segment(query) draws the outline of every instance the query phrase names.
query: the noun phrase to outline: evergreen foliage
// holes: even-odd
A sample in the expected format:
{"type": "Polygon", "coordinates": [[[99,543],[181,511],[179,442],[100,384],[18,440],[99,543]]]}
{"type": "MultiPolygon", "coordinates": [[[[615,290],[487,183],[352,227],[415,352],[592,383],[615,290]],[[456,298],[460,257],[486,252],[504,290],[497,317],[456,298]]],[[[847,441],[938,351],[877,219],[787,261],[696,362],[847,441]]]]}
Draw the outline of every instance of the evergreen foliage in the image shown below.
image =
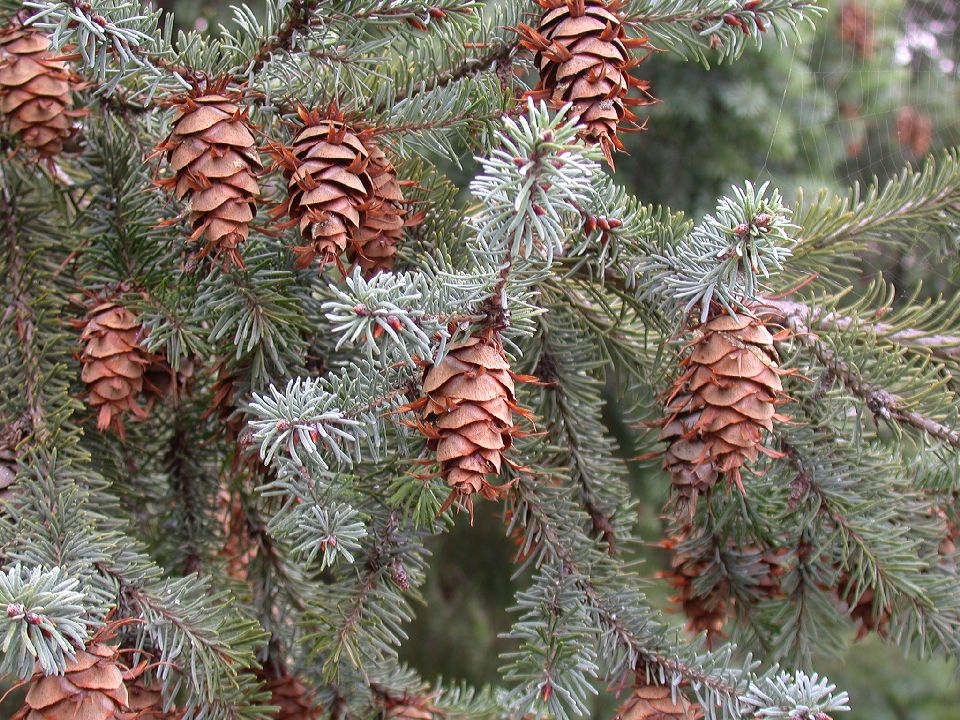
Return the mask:
{"type": "MultiPolygon", "coordinates": [[[[610,144],[586,145],[579,109],[533,98],[537,72],[517,30],[562,7],[573,19],[584,2],[616,15],[570,55],[604,52],[615,20],[628,36],[708,67],[745,58],[764,42],[792,43],[824,13],[810,0],[477,1],[473,0],[269,0],[262,16],[241,5],[220,33],[176,32],[168,18],[126,0],[3,1],[4,23],[44,34],[77,74],[73,107],[85,109],[61,155],[37,157],[7,111],[1,162],[0,461],[13,479],[0,489],[0,600],[5,606],[1,669],[12,682],[76,671],[77,656],[94,638],[115,635],[130,682],[160,690],[160,711],[192,720],[279,719],[279,686],[300,688],[293,706],[335,718],[569,718],[587,715],[599,690],[661,686],[712,720],[821,718],[847,709],[847,695],[813,671],[819,658],[846,646],[854,628],[924,657],[960,656],[960,583],[957,572],[960,329],[956,297],[897,300],[884,280],[856,296],[848,290],[878,247],[908,245],[953,263],[960,185],[957,151],[942,152],[886,182],[790,203],[774,188],[743,179],[700,221],[630,195],[601,165],[610,144]],[[689,352],[714,373],[717,399],[684,411],[704,425],[731,405],[773,431],[737,439],[750,463],[740,470],[743,491],[718,485],[682,512],[664,510],[675,553],[696,572],[683,589],[692,604],[720,616],[722,631],[692,634],[673,627],[643,592],[651,572],[634,560],[641,540],[622,453],[603,425],[605,383],[614,377],[638,427],[657,425],[684,382],[677,361],[689,352]],[[515,596],[497,688],[423,679],[399,659],[410,623],[422,604],[430,553],[479,496],[501,501],[506,533],[516,542],[515,596]],[[193,222],[237,206],[199,198],[254,177],[260,161],[218,162],[232,147],[251,152],[248,134],[272,161],[241,201],[261,206],[237,244],[230,264],[196,253],[193,222]],[[758,399],[745,389],[744,357],[713,354],[712,338],[759,307],[765,319],[736,330],[759,334],[790,401],[758,399]],[[323,264],[295,262],[305,238],[354,237],[359,227],[385,230],[375,241],[395,242],[397,226],[379,227],[389,219],[405,218],[394,269],[373,274],[346,251],[323,264]],[[478,166],[465,198],[445,173],[471,156],[478,166]],[[123,423],[99,422],[87,386],[105,378],[102,400],[123,423]],[[159,178],[187,166],[191,195],[167,194],[159,178]],[[90,338],[101,302],[125,310],[90,338]],[[198,97],[220,95],[200,112],[182,113],[198,97]],[[379,151],[390,159],[376,174],[365,163],[379,151]],[[306,211],[285,217],[297,192],[306,211]],[[164,143],[182,117],[177,147],[164,143]],[[487,477],[496,493],[468,484],[487,477]]],[[[1,92],[43,96],[13,72],[1,92]]],[[[715,459],[684,457],[694,467],[715,459]]]]}

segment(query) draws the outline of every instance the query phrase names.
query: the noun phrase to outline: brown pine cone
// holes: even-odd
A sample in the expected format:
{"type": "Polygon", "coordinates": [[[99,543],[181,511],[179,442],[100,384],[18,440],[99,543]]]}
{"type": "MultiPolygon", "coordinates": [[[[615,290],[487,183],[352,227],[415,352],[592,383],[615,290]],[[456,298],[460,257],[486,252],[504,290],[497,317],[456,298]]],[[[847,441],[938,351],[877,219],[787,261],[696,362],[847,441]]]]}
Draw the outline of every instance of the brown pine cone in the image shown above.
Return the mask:
{"type": "Polygon", "coordinates": [[[479,494],[486,499],[495,500],[501,496],[504,488],[491,485],[486,477],[500,472],[503,462],[517,467],[503,456],[511,446],[516,429],[513,423],[513,412],[530,419],[530,413],[516,404],[514,379],[533,380],[513,374],[499,338],[493,334],[476,336],[451,346],[443,361],[426,369],[423,381],[424,397],[402,409],[420,411],[421,418],[418,426],[428,439],[428,447],[435,451],[441,467],[440,474],[452,490],[442,510],[457,502],[469,511],[472,519],[474,494],[479,494]]]}
{"type": "Polygon", "coordinates": [[[723,628],[733,609],[727,582],[723,581],[705,595],[698,595],[694,587],[694,581],[710,570],[710,561],[691,557],[678,548],[686,539],[686,535],[682,533],[674,537],[661,542],[661,546],[672,551],[670,571],[657,572],[657,577],[665,579],[679,593],[669,598],[670,602],[680,606],[688,621],[686,628],[690,632],[695,633],[706,632],[707,647],[711,647],[716,639],[726,637],[723,628]]]}
{"type": "Polygon", "coordinates": [[[764,572],[759,576],[757,587],[760,595],[765,598],[772,599],[784,597],[784,593],[782,585],[783,577],[788,571],[787,561],[791,551],[783,546],[774,550],[768,551],[761,555],[758,562],[762,565],[764,572]]]}
{"type": "Polygon", "coordinates": [[[206,90],[198,90],[176,101],[177,115],[171,133],[157,149],[157,153],[164,153],[175,175],[159,182],[160,186],[172,192],[178,200],[187,198],[192,229],[189,241],[205,243],[195,256],[196,261],[208,255],[216,261],[221,259],[225,268],[245,266],[239,248],[248,236],[250,224],[256,214],[256,206],[260,193],[257,175],[262,167],[247,116],[247,111],[239,107],[240,94],[218,87],[206,90]]]}
{"type": "Polygon", "coordinates": [[[68,663],[64,675],[44,675],[38,672],[33,677],[23,706],[14,716],[13,720],[127,720],[124,712],[128,707],[129,696],[119,664],[118,647],[97,643],[93,643],[83,650],[77,651],[75,660],[68,663]]]}
{"type": "Polygon", "coordinates": [[[432,720],[439,715],[436,707],[431,704],[429,697],[425,697],[410,695],[406,695],[396,698],[388,697],[385,701],[384,715],[385,720],[432,720]]]}
{"type": "Polygon", "coordinates": [[[419,217],[405,217],[407,212],[404,206],[404,197],[393,166],[382,150],[371,137],[364,137],[363,142],[368,151],[367,175],[371,185],[370,198],[362,208],[360,226],[350,237],[349,258],[352,263],[359,266],[366,277],[392,269],[398,245],[402,239],[403,227],[418,223],[419,217]]]}
{"type": "Polygon", "coordinates": [[[535,98],[549,99],[556,107],[570,103],[584,128],[580,136],[588,143],[599,144],[611,166],[613,151],[624,149],[617,133],[621,123],[633,121],[637,118],[627,107],[653,103],[647,83],[630,76],[629,71],[647,57],[631,58],[630,48],[651,49],[646,38],[628,38],[619,12],[623,5],[622,0],[536,0],[544,12],[536,30],[524,24],[518,26],[522,45],[536,52],[534,61],[540,72],[540,81],[530,95],[535,98]],[[627,97],[631,87],[638,88],[640,97],[627,97]]]}
{"type": "Polygon", "coordinates": [[[129,310],[114,300],[102,300],[89,311],[86,320],[76,324],[83,328],[79,341],[84,344],[79,358],[83,366],[81,378],[89,386],[88,405],[98,410],[97,429],[104,430],[111,428],[124,437],[124,428],[121,416],[129,411],[142,420],[149,413],[137,403],[137,397],[143,388],[145,369],[151,364],[152,356],[145,351],[140,343],[143,330],[140,320],[129,310]]]}
{"type": "Polygon", "coordinates": [[[846,606],[850,616],[855,622],[857,626],[856,640],[860,640],[872,631],[881,637],[885,637],[891,616],[890,607],[876,607],[875,599],[876,595],[874,589],[866,588],[858,597],[856,584],[852,582],[848,573],[842,572],[838,580],[838,595],[846,606]]]}
{"type": "Polygon", "coordinates": [[[693,513],[698,496],[708,491],[725,475],[743,491],[741,467],[756,459],[761,451],[774,457],[781,455],[762,446],[763,432],[772,430],[774,419],[786,420],[774,410],[784,399],[778,355],[771,335],[759,317],[742,311],[736,319],[718,309],[710,319],[696,329],[699,336],[689,347],[689,351],[679,364],[683,372],[675,381],[666,401],[668,415],[658,438],[670,443],[664,452],[664,467],[672,476],[674,500],[679,510],[693,513]]]}
{"type": "Polygon", "coordinates": [[[868,59],[873,55],[875,45],[874,30],[874,19],[871,11],[857,0],[847,0],[840,8],[839,19],[839,33],[842,41],[853,46],[859,58],[868,59]]]}
{"type": "Polygon", "coordinates": [[[83,113],[73,110],[72,91],[81,88],[80,77],[70,71],[66,62],[50,50],[50,39],[43,32],[24,26],[17,20],[5,28],[0,35],[0,112],[3,116],[3,128],[6,133],[18,135],[23,143],[44,158],[51,158],[62,153],[64,144],[75,132],[73,119],[83,113]]]}
{"type": "Polygon", "coordinates": [[[126,707],[130,710],[121,716],[123,720],[180,720],[185,712],[175,709],[164,712],[162,695],[157,685],[148,686],[144,683],[142,675],[134,679],[127,679],[128,702],[126,707]]]}
{"type": "Polygon", "coordinates": [[[896,113],[895,128],[896,136],[902,148],[915,157],[920,157],[928,153],[934,140],[934,132],[932,120],[929,116],[909,104],[900,108],[896,113]]]}
{"type": "Polygon", "coordinates": [[[222,482],[217,494],[215,515],[222,532],[224,541],[219,553],[227,565],[226,571],[229,576],[245,582],[248,576],[248,567],[257,555],[258,547],[251,537],[250,527],[241,496],[236,492],[232,492],[226,483],[222,482]]]}
{"type": "Polygon", "coordinates": [[[277,706],[281,708],[274,717],[278,720],[315,720],[320,716],[322,708],[316,703],[313,692],[298,678],[284,671],[277,675],[268,675],[261,671],[260,676],[265,682],[265,688],[272,696],[267,704],[277,706]]]}
{"type": "Polygon", "coordinates": [[[10,499],[18,468],[17,446],[31,430],[31,419],[26,415],[0,428],[0,506],[10,499]]]}
{"type": "Polygon", "coordinates": [[[297,224],[306,244],[293,248],[298,267],[307,267],[316,260],[321,269],[330,263],[335,263],[343,270],[341,257],[346,251],[350,240],[360,227],[361,221],[360,211],[371,198],[372,185],[367,170],[370,152],[359,136],[348,128],[337,113],[331,109],[326,115],[301,108],[299,113],[304,126],[296,135],[291,148],[274,147],[272,151],[288,182],[288,198],[284,204],[273,211],[275,218],[287,213],[291,219],[288,225],[297,224]]]}
{"type": "Polygon", "coordinates": [[[691,702],[678,690],[676,694],[676,701],[673,701],[671,688],[666,686],[642,684],[638,686],[628,700],[620,707],[614,720],[698,720],[705,715],[700,705],[691,702]]]}

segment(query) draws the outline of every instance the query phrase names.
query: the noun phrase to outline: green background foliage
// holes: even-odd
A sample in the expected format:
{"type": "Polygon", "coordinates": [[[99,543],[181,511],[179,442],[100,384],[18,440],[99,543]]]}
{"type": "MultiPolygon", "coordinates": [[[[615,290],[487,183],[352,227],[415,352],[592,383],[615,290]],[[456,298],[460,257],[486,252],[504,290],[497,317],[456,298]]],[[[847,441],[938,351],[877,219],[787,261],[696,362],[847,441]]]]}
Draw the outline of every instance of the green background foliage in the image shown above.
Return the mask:
{"type": "MultiPolygon", "coordinates": [[[[959,85],[956,64],[960,59],[960,0],[861,0],[871,19],[871,52],[860,52],[841,31],[842,6],[850,0],[827,0],[829,12],[798,46],[784,49],[769,41],[762,51],[749,51],[741,61],[708,70],[665,53],[655,53],[637,72],[650,83],[660,103],[642,110],[649,127],[625,138],[628,154],[617,158],[616,178],[644,202],[691,210],[700,215],[736,182],[772,180],[792,202],[795,189],[843,191],[851,182],[888,178],[922,155],[898,130],[898,119],[911,112],[930,121],[931,137],[923,145],[924,153],[960,144],[959,85]]],[[[479,686],[497,680],[501,654],[510,644],[498,636],[509,629],[514,618],[508,611],[517,589],[529,585],[529,578],[512,578],[514,546],[504,535],[500,508],[481,503],[473,528],[462,519],[447,537],[430,539],[427,546],[434,554],[422,592],[427,608],[405,627],[409,637],[400,654],[427,679],[464,680],[479,686]]],[[[817,657],[816,668],[851,695],[851,720],[955,720],[960,702],[954,664],[903,659],[899,650],[871,637],[854,645],[844,658],[817,657]]],[[[640,532],[651,546],[664,536],[659,514],[669,490],[665,477],[649,464],[631,462],[631,485],[641,519],[640,532]]],[[[922,279],[926,293],[957,291],[956,281],[908,251],[885,250],[872,261],[874,268],[903,288],[922,279]]],[[[609,382],[605,422],[619,441],[622,459],[650,449],[651,439],[628,426],[615,379],[609,382]]],[[[227,3],[167,0],[158,5],[174,14],[180,27],[212,31],[228,12],[227,3]]],[[[652,546],[641,552],[650,585],[642,589],[660,606],[667,605],[668,587],[653,576],[668,563],[666,553],[652,546]]],[[[448,168],[463,193],[477,166],[465,156],[459,169],[448,168]]],[[[605,693],[593,705],[595,718],[611,717],[616,699],[605,693]]],[[[15,694],[0,709],[0,715],[10,714],[20,698],[15,694]]]]}
{"type": "MultiPolygon", "coordinates": [[[[829,14],[795,47],[783,49],[773,42],[735,63],[707,69],[665,53],[652,55],[636,73],[649,81],[660,103],[642,110],[649,120],[645,131],[624,136],[629,155],[617,157],[616,178],[644,201],[703,212],[712,210],[716,197],[744,178],[773,181],[791,202],[797,188],[841,190],[850,184],[888,178],[919,158],[897,134],[897,113],[909,107],[930,118],[932,129],[929,152],[960,143],[960,86],[956,70],[943,70],[932,55],[919,50],[904,64],[902,48],[922,29],[938,28],[936,49],[947,59],[959,58],[960,3],[865,0],[872,23],[873,52],[865,57],[840,36],[841,0],[828,1],[829,14]]],[[[511,618],[506,611],[515,590],[510,581],[512,548],[499,527],[497,510],[484,506],[474,529],[460,525],[437,549],[424,592],[429,609],[415,619],[403,652],[428,677],[462,678],[478,684],[496,680],[497,654],[505,648],[496,635],[509,629],[511,618]]],[[[953,720],[960,706],[955,663],[916,661],[871,636],[859,642],[842,658],[820,658],[816,667],[851,694],[851,720],[953,720]]],[[[662,475],[631,462],[633,495],[641,498],[642,536],[655,543],[664,533],[657,513],[669,494],[662,475]]],[[[955,281],[906,252],[882,254],[874,262],[876,269],[897,282],[922,280],[929,294],[955,291],[955,281]]],[[[623,458],[631,458],[640,439],[622,423],[615,384],[608,389],[607,424],[620,440],[623,458]]],[[[644,558],[651,576],[670,561],[665,552],[651,548],[644,558]]],[[[655,579],[645,591],[660,607],[667,604],[670,588],[655,579]]],[[[598,699],[594,717],[611,717],[617,699],[606,694],[598,699]]],[[[468,165],[462,177],[473,175],[468,165]]]]}

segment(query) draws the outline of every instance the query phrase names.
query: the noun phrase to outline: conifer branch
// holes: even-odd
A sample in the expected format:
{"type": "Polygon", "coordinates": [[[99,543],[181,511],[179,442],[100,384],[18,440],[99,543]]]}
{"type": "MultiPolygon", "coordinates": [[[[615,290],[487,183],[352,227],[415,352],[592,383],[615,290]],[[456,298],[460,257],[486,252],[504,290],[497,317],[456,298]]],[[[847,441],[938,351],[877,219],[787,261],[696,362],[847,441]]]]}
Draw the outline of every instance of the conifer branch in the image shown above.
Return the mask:
{"type": "Polygon", "coordinates": [[[6,261],[6,285],[12,289],[13,295],[5,313],[13,316],[23,355],[24,381],[24,398],[31,429],[40,427],[43,411],[38,388],[41,377],[40,365],[35,346],[37,331],[33,310],[33,305],[27,293],[31,284],[26,276],[26,264],[15,197],[5,182],[0,192],[0,210],[3,220],[6,261]]]}
{"type": "Polygon", "coordinates": [[[856,317],[844,315],[831,311],[823,311],[806,303],[783,299],[775,299],[763,298],[762,303],[788,318],[795,318],[801,323],[809,327],[834,328],[839,330],[856,329],[857,331],[884,338],[895,343],[929,352],[932,356],[950,360],[960,359],[960,335],[937,333],[915,328],[904,328],[887,323],[866,321],[856,317]]]}
{"type": "Polygon", "coordinates": [[[750,39],[760,48],[765,34],[770,31],[782,45],[786,44],[790,36],[799,37],[801,24],[810,24],[825,11],[815,0],[706,0],[690,10],[687,3],[676,0],[632,0],[629,6],[628,22],[638,30],[663,44],[666,49],[686,59],[694,59],[708,67],[711,59],[721,62],[738,58],[744,52],[750,39]]]}
{"type": "Polygon", "coordinates": [[[794,333],[798,342],[811,349],[817,358],[831,374],[842,382],[845,387],[864,402],[874,415],[887,420],[910,426],[923,432],[956,448],[960,448],[960,431],[943,424],[916,411],[905,408],[903,400],[887,390],[871,383],[865,379],[841,357],[819,340],[800,315],[790,314],[785,317],[785,323],[794,333]]]}
{"type": "Polygon", "coordinates": [[[292,50],[297,36],[308,28],[313,18],[314,10],[321,4],[322,0],[291,0],[286,9],[286,16],[277,33],[267,38],[256,50],[250,58],[244,74],[250,76],[255,75],[274,54],[292,50]]]}
{"type": "MultiPolygon", "coordinates": [[[[426,80],[421,81],[411,88],[398,92],[390,98],[391,104],[396,104],[414,96],[439,89],[461,80],[471,75],[488,70],[493,65],[498,74],[507,72],[504,66],[516,50],[517,44],[497,43],[489,51],[481,55],[467,58],[457,66],[436,74],[426,80]]],[[[376,107],[376,112],[383,112],[388,109],[386,102],[376,107]]]]}

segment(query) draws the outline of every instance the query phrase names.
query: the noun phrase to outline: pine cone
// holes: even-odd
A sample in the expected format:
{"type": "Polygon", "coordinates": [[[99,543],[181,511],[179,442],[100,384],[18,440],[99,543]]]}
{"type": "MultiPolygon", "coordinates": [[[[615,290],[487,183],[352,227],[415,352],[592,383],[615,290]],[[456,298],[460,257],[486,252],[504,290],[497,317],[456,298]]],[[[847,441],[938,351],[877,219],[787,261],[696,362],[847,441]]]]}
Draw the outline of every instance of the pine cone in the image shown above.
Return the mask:
{"type": "Polygon", "coordinates": [[[495,335],[475,336],[451,346],[442,361],[426,370],[423,381],[424,398],[404,408],[421,410],[421,420],[418,426],[427,437],[429,449],[436,451],[441,466],[440,474],[451,488],[451,493],[441,510],[447,509],[456,501],[473,514],[473,496],[478,493],[486,499],[495,500],[501,496],[504,487],[495,487],[486,480],[489,475],[499,473],[504,462],[517,467],[504,457],[504,452],[510,448],[516,429],[513,423],[513,412],[530,419],[530,413],[516,405],[514,379],[529,380],[533,379],[512,374],[500,341],[495,335]]]}
{"type": "Polygon", "coordinates": [[[250,223],[256,215],[256,204],[260,194],[257,174],[262,167],[245,110],[239,108],[240,94],[216,88],[206,91],[197,91],[180,99],[176,106],[178,114],[170,134],[158,148],[166,157],[175,174],[158,184],[173,192],[177,199],[188,199],[192,231],[189,241],[204,242],[202,249],[194,256],[197,261],[210,254],[214,260],[222,260],[224,267],[243,267],[244,263],[238,247],[248,238],[250,223]]]}
{"type": "Polygon", "coordinates": [[[62,153],[65,141],[74,135],[73,119],[82,113],[71,109],[73,102],[70,91],[81,88],[79,77],[69,70],[66,62],[50,51],[50,40],[44,33],[24,26],[17,20],[0,32],[0,111],[3,115],[3,126],[6,133],[19,135],[23,143],[45,158],[51,158],[62,153]]]}
{"type": "Polygon", "coordinates": [[[416,224],[418,218],[405,218],[404,197],[394,169],[389,160],[372,138],[364,138],[364,144],[368,152],[367,174],[372,188],[369,199],[363,207],[359,228],[350,237],[349,260],[359,266],[366,277],[392,269],[398,245],[402,239],[402,227],[416,224]]]}
{"type": "Polygon", "coordinates": [[[12,493],[12,488],[16,480],[16,475],[18,470],[17,447],[25,435],[29,433],[31,428],[31,422],[29,416],[24,416],[0,428],[0,505],[8,501],[12,493]]]}
{"type": "Polygon", "coordinates": [[[670,571],[658,572],[656,576],[664,579],[679,592],[668,600],[679,605],[688,620],[687,630],[693,633],[706,632],[708,647],[712,645],[717,637],[726,637],[722,629],[732,612],[732,603],[728,600],[729,592],[726,582],[722,582],[705,595],[697,595],[694,586],[695,580],[709,571],[710,563],[706,560],[693,558],[678,549],[685,538],[683,534],[661,542],[662,547],[673,551],[670,571]]]}
{"type": "Polygon", "coordinates": [[[908,105],[900,108],[897,112],[895,126],[897,139],[902,147],[915,157],[920,157],[928,153],[933,142],[933,125],[929,116],[908,105]]]}
{"type": "Polygon", "coordinates": [[[676,506],[692,514],[699,495],[708,491],[726,474],[742,491],[741,468],[748,462],[756,459],[761,451],[772,456],[780,455],[761,445],[762,432],[772,430],[773,419],[784,420],[775,411],[775,405],[783,401],[781,377],[784,373],[778,366],[778,355],[771,335],[758,317],[742,311],[736,319],[721,311],[698,328],[699,335],[680,364],[683,372],[675,382],[666,402],[668,414],[659,437],[669,443],[664,453],[664,468],[671,474],[676,506]]]}
{"type": "Polygon", "coordinates": [[[98,410],[97,428],[101,430],[111,428],[124,437],[124,428],[121,415],[127,411],[142,419],[149,413],[137,403],[137,396],[143,388],[145,369],[152,363],[152,356],[143,349],[140,343],[143,330],[140,320],[129,310],[113,300],[106,300],[98,303],[89,311],[86,321],[77,324],[83,328],[80,339],[84,346],[80,356],[83,366],[81,378],[89,387],[88,404],[98,410]]]}
{"type": "Polygon", "coordinates": [[[241,497],[224,483],[219,488],[216,499],[216,518],[223,534],[224,541],[219,554],[226,562],[228,576],[243,581],[247,579],[249,565],[257,555],[258,547],[251,538],[250,527],[241,497]]]}
{"type": "Polygon", "coordinates": [[[631,76],[628,72],[646,58],[631,59],[629,48],[650,48],[646,38],[628,39],[619,12],[623,4],[622,0],[536,0],[545,11],[536,30],[521,23],[518,28],[524,46],[536,52],[535,63],[540,73],[539,83],[530,94],[534,98],[550,99],[557,107],[570,103],[584,128],[580,135],[586,142],[600,145],[608,161],[612,165],[612,151],[624,149],[617,135],[619,123],[637,119],[627,107],[652,103],[653,99],[648,92],[648,84],[631,76]],[[631,86],[641,91],[641,97],[627,97],[631,86]]]}
{"type": "Polygon", "coordinates": [[[870,58],[873,54],[875,43],[874,36],[873,17],[870,11],[863,5],[855,0],[850,0],[841,6],[839,17],[839,31],[841,40],[853,46],[857,55],[861,58],[866,59],[870,58]]]}
{"type": "Polygon", "coordinates": [[[156,684],[148,687],[144,682],[142,676],[127,681],[128,701],[127,705],[129,712],[122,714],[123,720],[180,720],[185,711],[174,709],[164,712],[162,695],[156,684]]]}
{"type": "Polygon", "coordinates": [[[784,596],[782,584],[782,578],[788,571],[786,560],[790,553],[789,548],[782,547],[763,553],[758,560],[764,570],[759,576],[757,584],[758,591],[761,596],[769,599],[780,598],[784,596]]]}
{"type": "Polygon", "coordinates": [[[128,693],[123,674],[118,666],[118,647],[95,643],[76,653],[76,659],[68,663],[64,675],[44,675],[38,672],[34,675],[23,706],[14,716],[14,720],[126,720],[125,710],[128,706],[128,693]]]}
{"type": "Polygon", "coordinates": [[[430,701],[431,697],[418,696],[406,694],[398,698],[389,697],[385,698],[385,707],[383,716],[387,720],[434,720],[438,710],[430,701]]]}
{"type": "Polygon", "coordinates": [[[212,368],[215,372],[215,378],[211,388],[211,397],[210,404],[203,414],[202,418],[216,417],[223,425],[229,436],[236,441],[245,427],[245,421],[238,409],[238,396],[245,378],[249,373],[249,368],[230,364],[225,356],[215,362],[212,368]]]}
{"type": "Polygon", "coordinates": [[[341,256],[347,249],[349,240],[359,229],[361,221],[360,209],[371,199],[371,182],[367,169],[370,152],[358,135],[350,131],[333,109],[324,117],[317,111],[307,111],[301,108],[299,114],[305,126],[295,136],[292,148],[274,148],[273,152],[288,182],[288,198],[285,204],[275,210],[273,214],[278,217],[286,212],[292,220],[289,224],[297,224],[306,244],[294,248],[297,267],[306,267],[317,259],[321,269],[333,261],[342,268],[341,256]]]}
{"type": "Polygon", "coordinates": [[[855,640],[860,640],[872,631],[876,632],[880,637],[885,637],[891,616],[890,607],[875,607],[875,594],[873,589],[867,588],[858,597],[856,584],[851,582],[849,574],[842,572],[838,581],[838,593],[848,609],[848,613],[858,626],[855,640]]]}
{"type": "Polygon", "coordinates": [[[282,672],[276,676],[269,676],[261,672],[260,676],[265,682],[265,688],[271,695],[270,700],[266,704],[278,706],[280,709],[275,716],[276,720],[316,720],[321,712],[321,707],[317,704],[311,691],[295,676],[282,672]]]}
{"type": "Polygon", "coordinates": [[[676,702],[672,698],[672,692],[670,687],[658,685],[638,685],[630,697],[618,710],[615,720],[698,720],[703,717],[704,713],[700,705],[691,702],[678,690],[676,694],[676,702]]]}

